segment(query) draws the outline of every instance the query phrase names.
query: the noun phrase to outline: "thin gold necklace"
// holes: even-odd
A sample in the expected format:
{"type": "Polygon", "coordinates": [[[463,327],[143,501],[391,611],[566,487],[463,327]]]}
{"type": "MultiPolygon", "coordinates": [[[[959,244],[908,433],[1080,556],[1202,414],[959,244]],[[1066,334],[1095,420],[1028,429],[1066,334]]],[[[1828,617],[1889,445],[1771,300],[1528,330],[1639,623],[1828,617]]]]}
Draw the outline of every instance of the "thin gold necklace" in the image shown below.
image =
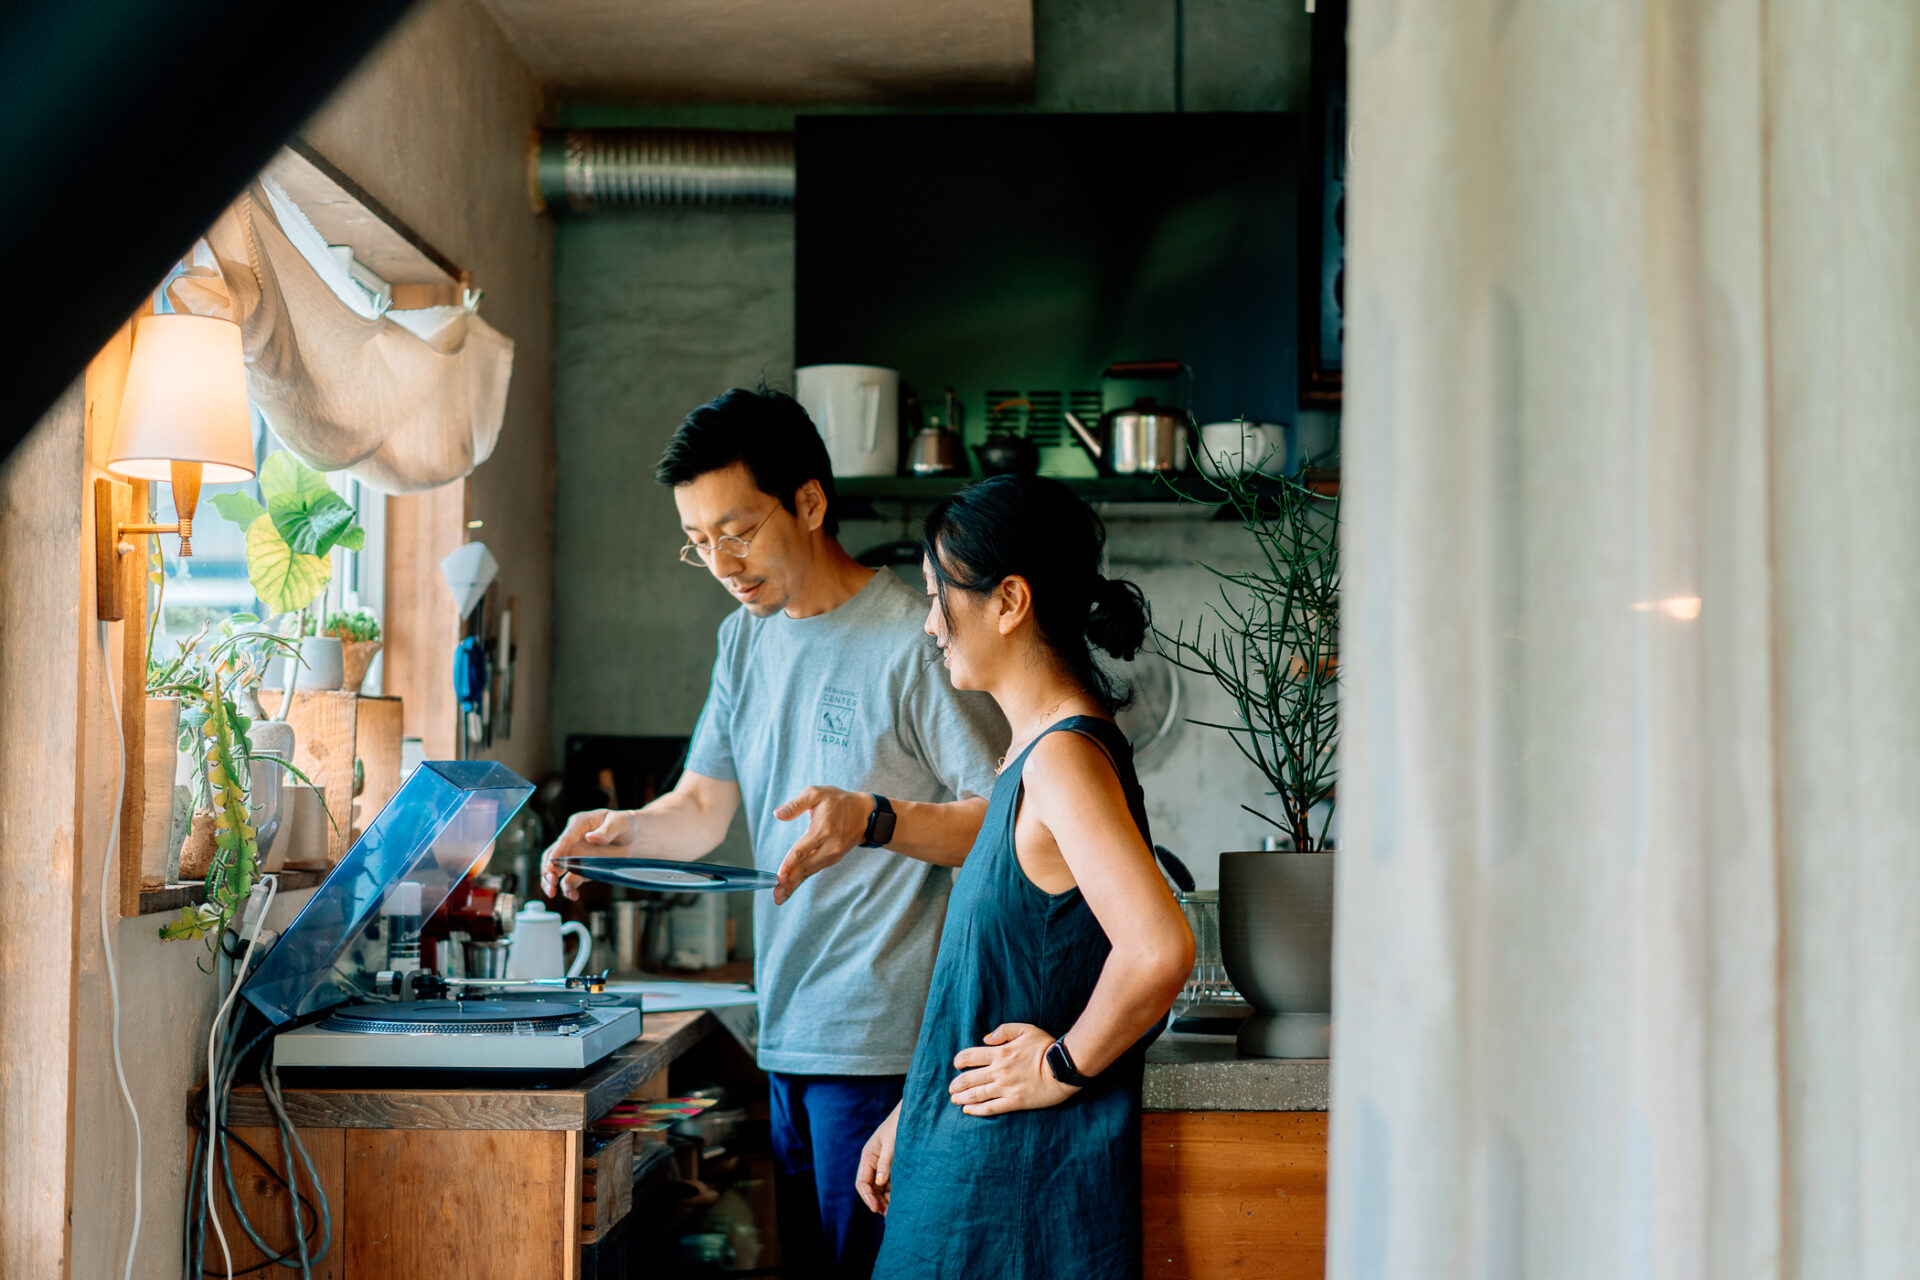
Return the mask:
{"type": "MultiPolygon", "coordinates": [[[[1066,695],[1044,711],[1037,718],[1040,726],[1017,745],[1022,749],[1049,724],[1054,713],[1067,702],[1078,696],[1079,691],[1075,690],[1066,695]]],[[[1005,754],[1000,756],[996,769],[996,774],[1003,772],[1009,758],[1017,754],[1014,746],[1010,746],[1005,754]]]]}

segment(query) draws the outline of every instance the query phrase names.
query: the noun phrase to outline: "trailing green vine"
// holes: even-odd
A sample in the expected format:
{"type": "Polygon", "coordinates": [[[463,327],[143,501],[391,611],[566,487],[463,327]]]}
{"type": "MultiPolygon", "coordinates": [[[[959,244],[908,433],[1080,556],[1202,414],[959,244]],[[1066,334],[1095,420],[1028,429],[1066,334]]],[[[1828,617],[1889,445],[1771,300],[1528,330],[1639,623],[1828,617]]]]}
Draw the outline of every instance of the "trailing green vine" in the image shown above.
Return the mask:
{"type": "MultiPolygon", "coordinates": [[[[234,697],[240,688],[257,681],[266,657],[275,650],[299,662],[297,644],[264,631],[234,631],[234,625],[258,621],[250,615],[238,615],[222,627],[222,638],[201,652],[209,628],[203,626],[170,660],[149,662],[148,696],[177,697],[205,712],[204,722],[183,728],[182,750],[193,750],[215,823],[215,849],[207,875],[204,901],[182,909],[180,916],[159,929],[160,936],[170,940],[205,939],[210,949],[243,905],[259,875],[258,835],[250,820],[251,743],[246,734],[253,722],[238,707],[234,697]]],[[[308,786],[312,781],[291,762],[267,757],[275,765],[308,786]]],[[[329,810],[328,821],[338,827],[329,810]]]]}

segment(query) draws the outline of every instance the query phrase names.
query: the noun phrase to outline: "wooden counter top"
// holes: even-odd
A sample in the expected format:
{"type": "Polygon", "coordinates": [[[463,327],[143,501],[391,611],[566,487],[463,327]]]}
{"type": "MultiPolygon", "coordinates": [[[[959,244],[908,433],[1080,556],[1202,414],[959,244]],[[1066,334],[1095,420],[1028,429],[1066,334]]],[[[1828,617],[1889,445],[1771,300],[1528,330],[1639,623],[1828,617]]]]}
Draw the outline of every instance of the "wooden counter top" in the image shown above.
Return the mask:
{"type": "MultiPolygon", "coordinates": [[[[694,1010],[646,1014],[644,1034],[569,1082],[543,1087],[492,1084],[436,1088],[360,1084],[344,1087],[295,1087],[283,1079],[283,1094],[289,1118],[297,1128],[477,1130],[582,1130],[721,1025],[709,1011],[694,1010]]],[[[258,1085],[234,1087],[229,1104],[228,1125],[266,1127],[277,1123],[258,1085]]]]}

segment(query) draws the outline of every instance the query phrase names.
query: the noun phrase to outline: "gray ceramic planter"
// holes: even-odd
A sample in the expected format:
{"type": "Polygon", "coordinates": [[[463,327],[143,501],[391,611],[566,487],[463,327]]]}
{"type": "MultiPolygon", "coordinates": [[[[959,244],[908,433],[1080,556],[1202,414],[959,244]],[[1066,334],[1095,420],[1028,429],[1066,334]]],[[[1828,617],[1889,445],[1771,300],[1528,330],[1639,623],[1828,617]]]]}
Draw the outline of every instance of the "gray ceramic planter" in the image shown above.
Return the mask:
{"type": "Polygon", "coordinates": [[[1239,1034],[1238,1046],[1241,1057],[1318,1058],[1329,1057],[1335,854],[1282,851],[1223,852],[1220,859],[1221,948],[1228,974],[1254,1011],[1239,1034]]]}

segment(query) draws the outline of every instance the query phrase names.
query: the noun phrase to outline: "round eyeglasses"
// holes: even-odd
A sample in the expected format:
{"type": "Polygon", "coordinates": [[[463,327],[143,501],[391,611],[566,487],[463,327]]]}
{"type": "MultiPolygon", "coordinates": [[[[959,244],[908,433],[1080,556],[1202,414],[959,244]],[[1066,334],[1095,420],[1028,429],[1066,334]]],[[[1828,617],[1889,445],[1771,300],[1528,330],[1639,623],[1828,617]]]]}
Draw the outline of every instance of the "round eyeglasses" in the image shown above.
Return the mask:
{"type": "Polygon", "coordinates": [[[703,544],[691,540],[679,549],[678,556],[681,561],[690,566],[702,568],[711,568],[716,550],[743,562],[750,552],[751,541],[779,507],[778,504],[744,535],[723,535],[710,544],[703,544]]]}

